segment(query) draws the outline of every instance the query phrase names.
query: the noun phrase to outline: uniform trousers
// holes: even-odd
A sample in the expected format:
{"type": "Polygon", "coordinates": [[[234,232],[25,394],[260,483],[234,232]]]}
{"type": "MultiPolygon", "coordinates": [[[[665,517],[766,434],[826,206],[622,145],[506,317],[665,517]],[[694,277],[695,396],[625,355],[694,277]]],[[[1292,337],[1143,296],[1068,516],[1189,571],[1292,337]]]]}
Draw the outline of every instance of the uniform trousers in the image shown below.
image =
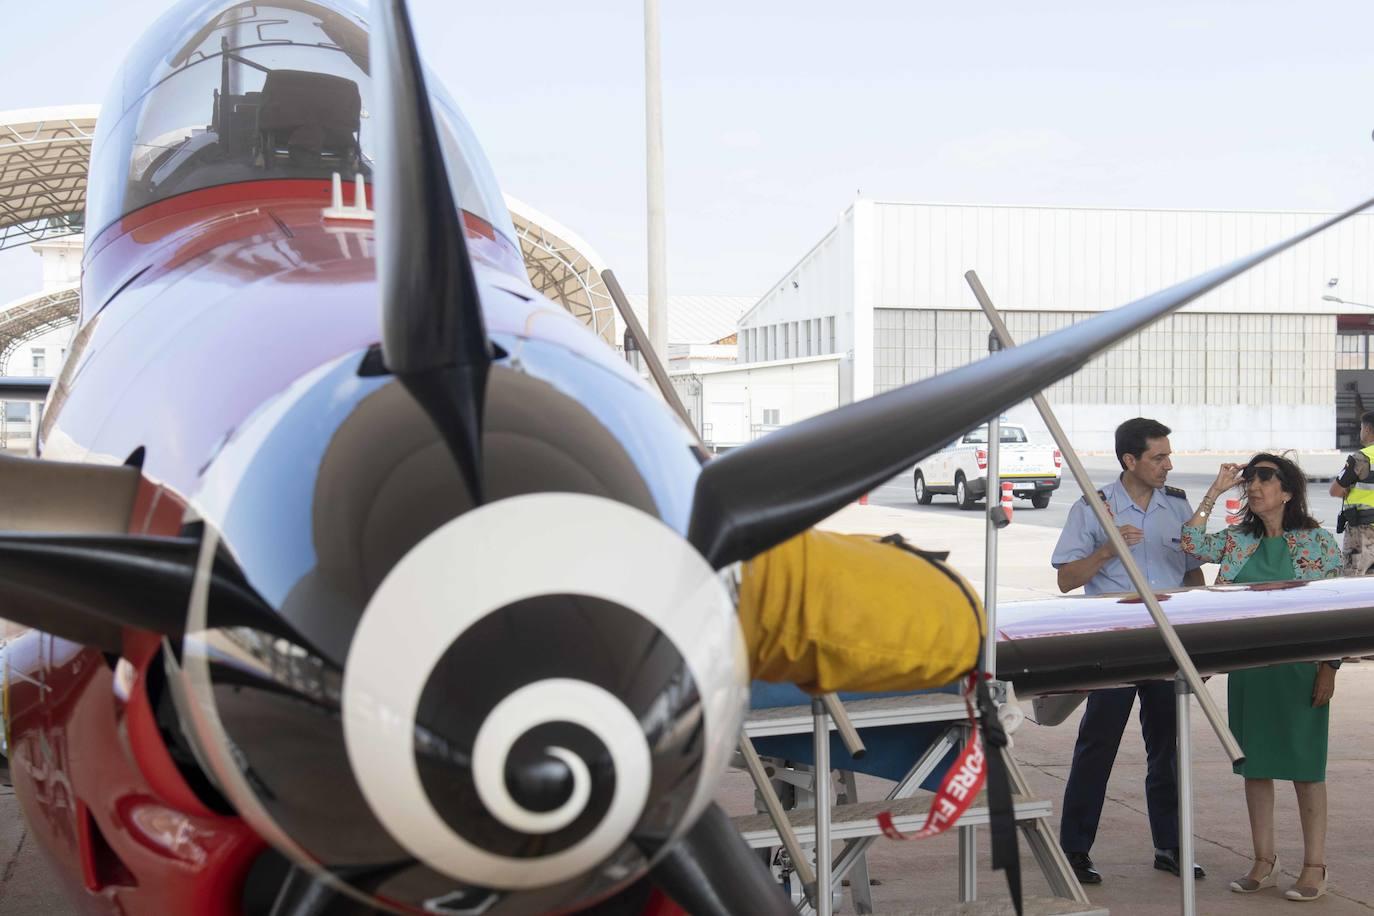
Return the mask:
{"type": "Polygon", "coordinates": [[[1342,557],[1343,563],[1342,576],[1363,576],[1369,574],[1374,564],[1374,525],[1347,525],[1344,534],[1342,557]]]}
{"type": "Polygon", "coordinates": [[[1110,773],[1137,693],[1140,699],[1140,721],[1147,754],[1146,801],[1153,842],[1156,848],[1177,848],[1179,844],[1176,733],[1177,723],[1173,682],[1156,681],[1130,687],[1094,691],[1089,695],[1076,742],[1062,810],[1060,841],[1065,852],[1089,852],[1096,836],[1110,773]]]}

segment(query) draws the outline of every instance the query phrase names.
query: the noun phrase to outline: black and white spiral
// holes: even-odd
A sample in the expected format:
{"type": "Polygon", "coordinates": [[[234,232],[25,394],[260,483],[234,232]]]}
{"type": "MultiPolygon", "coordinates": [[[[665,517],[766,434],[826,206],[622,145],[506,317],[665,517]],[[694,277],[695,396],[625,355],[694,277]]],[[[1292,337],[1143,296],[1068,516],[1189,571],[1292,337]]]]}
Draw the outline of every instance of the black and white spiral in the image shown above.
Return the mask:
{"type": "Polygon", "coordinates": [[[579,876],[603,863],[633,859],[624,849],[632,836],[666,840],[691,823],[711,797],[734,743],[744,706],[746,678],[734,608],[717,575],[693,548],[661,521],[620,503],[583,495],[550,493],[503,500],[464,514],[429,535],[395,566],[370,600],[350,647],[343,684],[344,737],[353,773],[372,811],[397,842],[436,871],[472,885],[513,891],[547,886],[579,876]]]}

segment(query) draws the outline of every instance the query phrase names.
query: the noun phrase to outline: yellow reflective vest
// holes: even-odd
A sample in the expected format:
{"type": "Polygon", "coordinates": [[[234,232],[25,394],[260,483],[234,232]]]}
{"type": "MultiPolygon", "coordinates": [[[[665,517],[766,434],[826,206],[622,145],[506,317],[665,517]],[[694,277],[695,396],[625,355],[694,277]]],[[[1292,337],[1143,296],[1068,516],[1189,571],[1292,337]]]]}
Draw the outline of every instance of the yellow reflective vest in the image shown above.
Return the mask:
{"type": "MultiPolygon", "coordinates": [[[[1344,506],[1374,509],[1374,479],[1366,481],[1356,481],[1351,487],[1344,500],[1344,506]]],[[[1374,444],[1362,448],[1360,452],[1366,456],[1374,467],[1374,444]]]]}

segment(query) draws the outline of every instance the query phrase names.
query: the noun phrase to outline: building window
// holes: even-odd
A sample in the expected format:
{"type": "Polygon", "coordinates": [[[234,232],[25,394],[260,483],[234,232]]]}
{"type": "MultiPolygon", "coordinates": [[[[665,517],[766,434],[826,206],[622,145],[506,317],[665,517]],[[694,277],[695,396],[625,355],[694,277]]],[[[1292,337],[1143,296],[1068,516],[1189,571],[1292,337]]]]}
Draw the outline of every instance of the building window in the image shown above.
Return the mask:
{"type": "Polygon", "coordinates": [[[763,409],[763,423],[767,426],[776,426],[780,425],[780,409],[763,409]]]}
{"type": "Polygon", "coordinates": [[[825,352],[830,353],[836,352],[835,332],[835,321],[834,317],[825,317],[827,348],[825,352]]]}
{"type": "Polygon", "coordinates": [[[808,319],[805,323],[805,344],[804,355],[809,356],[814,355],[812,339],[812,322],[808,319]]]}
{"type": "Polygon", "coordinates": [[[1339,333],[1337,337],[1337,346],[1336,369],[1341,370],[1362,370],[1367,368],[1366,335],[1362,333],[1339,333]]]}
{"type": "Polygon", "coordinates": [[[35,348],[31,349],[32,361],[33,376],[47,376],[47,370],[46,350],[42,348],[35,348]]]}

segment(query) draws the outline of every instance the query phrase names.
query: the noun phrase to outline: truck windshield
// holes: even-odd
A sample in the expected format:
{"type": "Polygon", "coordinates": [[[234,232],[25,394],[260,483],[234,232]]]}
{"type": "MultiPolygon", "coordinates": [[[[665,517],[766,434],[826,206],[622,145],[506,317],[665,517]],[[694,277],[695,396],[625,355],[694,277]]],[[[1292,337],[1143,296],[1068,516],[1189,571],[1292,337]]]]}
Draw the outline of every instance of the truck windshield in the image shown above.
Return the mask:
{"type": "MultiPolygon", "coordinates": [[[[1019,427],[1004,426],[1000,428],[999,437],[999,443],[1026,443],[1028,439],[1023,429],[1019,427]]],[[[986,426],[967,433],[962,440],[964,444],[986,444],[988,440],[986,426]]]]}

